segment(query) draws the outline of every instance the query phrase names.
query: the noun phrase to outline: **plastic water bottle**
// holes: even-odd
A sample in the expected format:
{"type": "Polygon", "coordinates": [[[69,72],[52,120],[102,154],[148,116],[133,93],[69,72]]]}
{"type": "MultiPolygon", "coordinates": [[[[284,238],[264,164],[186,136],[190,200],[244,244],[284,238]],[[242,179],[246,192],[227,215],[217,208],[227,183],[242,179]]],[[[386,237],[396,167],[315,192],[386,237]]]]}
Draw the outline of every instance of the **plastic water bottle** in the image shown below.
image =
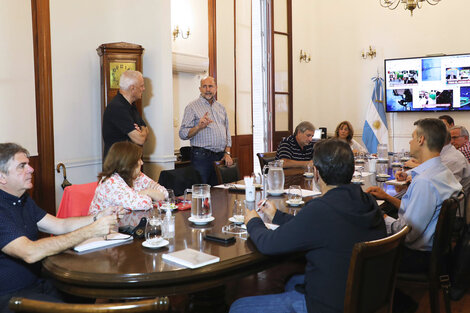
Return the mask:
{"type": "Polygon", "coordinates": [[[167,239],[174,238],[175,236],[175,217],[171,215],[171,210],[169,207],[166,212],[166,214],[163,220],[162,229],[162,234],[163,238],[167,239]]]}

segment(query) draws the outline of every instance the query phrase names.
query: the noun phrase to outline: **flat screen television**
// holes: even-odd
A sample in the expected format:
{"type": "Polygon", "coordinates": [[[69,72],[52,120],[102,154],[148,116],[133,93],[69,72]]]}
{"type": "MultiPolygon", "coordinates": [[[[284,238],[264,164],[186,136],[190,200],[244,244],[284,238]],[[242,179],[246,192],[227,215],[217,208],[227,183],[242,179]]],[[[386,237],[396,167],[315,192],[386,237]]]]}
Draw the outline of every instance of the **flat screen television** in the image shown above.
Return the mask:
{"type": "Polygon", "coordinates": [[[394,59],[385,59],[385,85],[386,111],[389,112],[456,111],[470,111],[470,54],[461,54],[457,55],[450,55],[394,59]]]}

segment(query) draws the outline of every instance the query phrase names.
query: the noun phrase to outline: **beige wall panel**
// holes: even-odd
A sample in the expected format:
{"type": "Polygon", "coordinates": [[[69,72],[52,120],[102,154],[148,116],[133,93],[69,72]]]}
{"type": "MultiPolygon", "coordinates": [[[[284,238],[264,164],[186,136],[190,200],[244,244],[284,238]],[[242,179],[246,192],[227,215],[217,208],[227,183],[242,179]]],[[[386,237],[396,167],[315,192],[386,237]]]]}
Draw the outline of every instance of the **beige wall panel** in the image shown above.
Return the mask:
{"type": "Polygon", "coordinates": [[[0,74],[0,96],[1,100],[0,111],[0,142],[15,142],[27,148],[32,155],[37,155],[36,106],[35,97],[34,56],[32,32],[32,24],[31,1],[25,0],[0,0],[0,66],[2,70],[0,74]]]}

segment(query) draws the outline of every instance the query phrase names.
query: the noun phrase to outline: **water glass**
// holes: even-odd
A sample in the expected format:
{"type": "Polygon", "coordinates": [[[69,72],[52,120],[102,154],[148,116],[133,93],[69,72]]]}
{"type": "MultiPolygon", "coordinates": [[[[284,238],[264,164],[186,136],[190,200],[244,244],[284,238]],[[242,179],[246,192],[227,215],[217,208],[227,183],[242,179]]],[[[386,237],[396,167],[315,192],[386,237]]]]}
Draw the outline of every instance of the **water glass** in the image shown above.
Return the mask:
{"type": "Polygon", "coordinates": [[[162,222],[159,218],[153,217],[149,217],[151,218],[147,219],[147,223],[145,229],[145,237],[147,242],[151,245],[157,245],[162,239],[162,222]]]}
{"type": "Polygon", "coordinates": [[[291,185],[289,188],[288,198],[290,203],[297,204],[301,202],[302,200],[302,191],[301,186],[297,185],[291,185]]]}
{"type": "Polygon", "coordinates": [[[355,171],[352,178],[352,182],[355,183],[361,183],[362,181],[362,174],[364,167],[360,166],[358,166],[355,171]]]}
{"type": "Polygon", "coordinates": [[[210,189],[210,185],[204,184],[196,184],[192,185],[192,189],[187,189],[187,192],[192,192],[191,213],[191,217],[197,219],[204,219],[208,218],[212,216],[211,202],[210,189]]]}
{"type": "Polygon", "coordinates": [[[173,190],[171,189],[167,189],[168,195],[165,199],[165,202],[169,205],[172,210],[176,208],[176,198],[173,190]]]}
{"type": "Polygon", "coordinates": [[[245,208],[244,203],[242,200],[235,200],[233,205],[233,209],[232,213],[233,219],[236,224],[240,224],[244,223],[245,208]]]}
{"type": "Polygon", "coordinates": [[[387,144],[378,144],[377,151],[378,158],[383,160],[387,159],[388,161],[388,148],[387,144]]]}
{"type": "Polygon", "coordinates": [[[309,163],[308,162],[306,169],[306,176],[309,177],[313,177],[314,173],[314,168],[313,164],[309,163]]]}

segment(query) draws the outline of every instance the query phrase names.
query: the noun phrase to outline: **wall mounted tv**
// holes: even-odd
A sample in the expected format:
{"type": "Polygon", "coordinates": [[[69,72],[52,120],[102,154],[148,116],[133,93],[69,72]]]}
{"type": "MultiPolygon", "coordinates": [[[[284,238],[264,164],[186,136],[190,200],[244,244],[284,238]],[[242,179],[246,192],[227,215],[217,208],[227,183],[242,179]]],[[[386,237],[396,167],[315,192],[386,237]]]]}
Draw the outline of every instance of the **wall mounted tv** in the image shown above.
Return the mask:
{"type": "Polygon", "coordinates": [[[390,59],[385,59],[385,78],[386,112],[415,112],[444,111],[470,111],[470,54],[461,54],[459,55],[449,55],[412,58],[390,59]]]}

